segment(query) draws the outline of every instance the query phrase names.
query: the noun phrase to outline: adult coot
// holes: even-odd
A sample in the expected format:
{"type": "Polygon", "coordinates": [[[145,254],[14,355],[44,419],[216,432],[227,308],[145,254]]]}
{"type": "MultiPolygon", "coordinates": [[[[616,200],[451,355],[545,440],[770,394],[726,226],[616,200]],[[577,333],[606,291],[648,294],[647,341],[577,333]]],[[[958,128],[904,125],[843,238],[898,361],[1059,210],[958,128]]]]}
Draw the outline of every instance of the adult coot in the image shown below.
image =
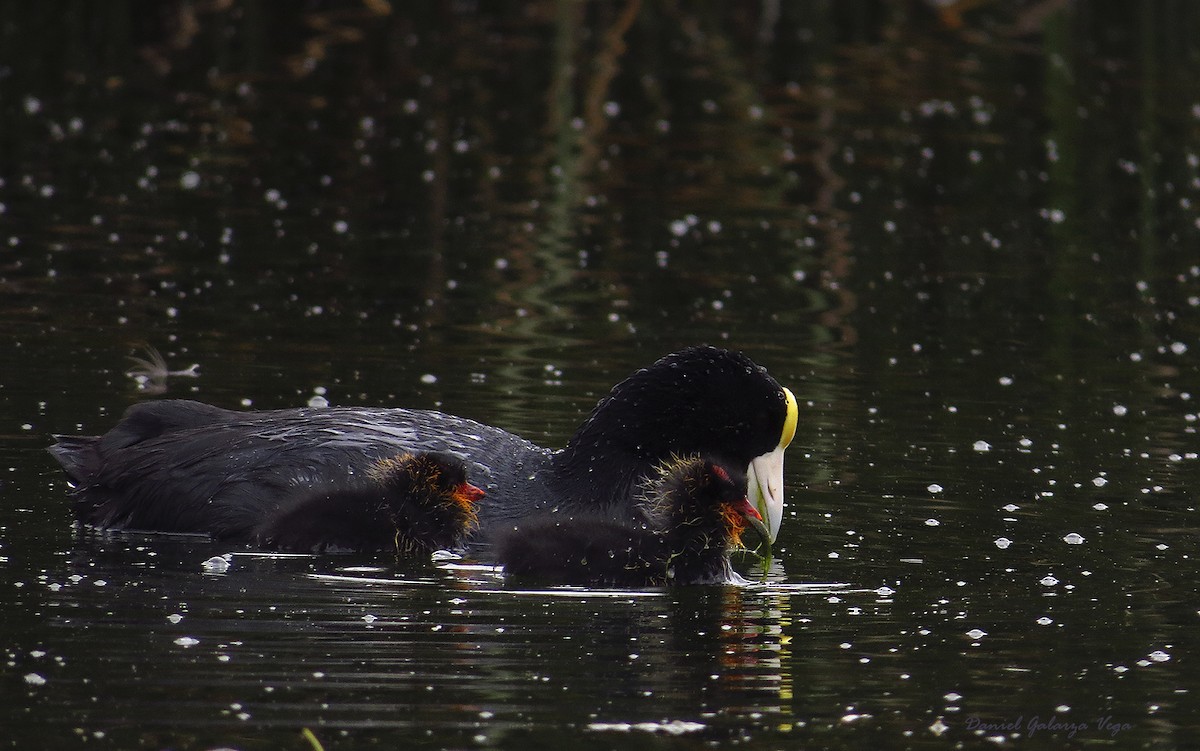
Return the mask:
{"type": "Polygon", "coordinates": [[[465,462],[469,479],[488,493],[480,506],[476,540],[533,513],[560,510],[605,509],[634,515],[635,489],[664,459],[691,454],[714,455],[747,473],[750,500],[763,516],[772,542],[778,533],[783,507],[783,457],[797,423],[797,406],[793,394],[743,354],[701,345],[669,355],[618,383],[599,403],[563,449],[552,452],[495,427],[433,411],[347,407],[238,412],[190,401],[168,400],[134,404],[116,426],[101,437],[56,436],[58,443],[50,448],[72,482],[76,514],[80,522],[102,528],[211,533],[218,536],[251,538],[256,527],[282,504],[337,477],[365,472],[381,458],[404,452],[434,451],[457,456],[465,462]]]}
{"type": "Polygon", "coordinates": [[[729,550],[740,545],[742,532],[750,525],[764,537],[769,536],[760,515],[747,498],[746,476],[732,467],[726,467],[711,460],[694,457],[664,462],[642,501],[645,518],[642,524],[586,515],[548,514],[520,524],[510,532],[499,535],[498,559],[509,577],[555,584],[626,587],[729,582],[736,579],[729,562],[729,550]]]}
{"type": "Polygon", "coordinates": [[[338,551],[357,552],[393,550],[400,554],[423,553],[460,546],[477,520],[474,504],[486,494],[466,480],[464,462],[448,455],[429,453],[407,453],[378,460],[363,477],[351,475],[332,480],[328,486],[309,491],[284,504],[255,529],[256,542],[268,548],[306,552],[338,551]]]}

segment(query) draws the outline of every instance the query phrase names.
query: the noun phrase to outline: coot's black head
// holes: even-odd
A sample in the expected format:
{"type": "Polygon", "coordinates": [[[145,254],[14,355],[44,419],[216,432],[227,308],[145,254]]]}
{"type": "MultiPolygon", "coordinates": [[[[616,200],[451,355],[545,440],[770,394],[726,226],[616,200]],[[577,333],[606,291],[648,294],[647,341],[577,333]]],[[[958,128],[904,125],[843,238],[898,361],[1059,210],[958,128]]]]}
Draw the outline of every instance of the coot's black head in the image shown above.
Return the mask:
{"type": "Polygon", "coordinates": [[[747,474],[750,501],[765,519],[771,542],[775,539],[782,519],[783,501],[783,452],[794,435],[798,413],[794,395],[745,355],[703,345],[668,355],[617,385],[597,406],[563,452],[573,473],[593,478],[625,473],[624,482],[636,482],[649,468],[674,456],[714,455],[747,474]]]}
{"type": "Polygon", "coordinates": [[[761,515],[747,499],[747,476],[735,467],[709,459],[693,456],[673,459],[659,465],[656,477],[648,483],[643,502],[654,527],[664,531],[677,554],[679,546],[690,546],[694,552],[705,549],[711,549],[723,555],[727,550],[741,546],[743,532],[749,527],[765,540],[769,535],[761,515]]]}
{"type": "Polygon", "coordinates": [[[389,515],[397,529],[397,548],[402,550],[421,548],[432,550],[457,547],[477,522],[475,503],[484,496],[484,491],[468,482],[464,463],[455,457],[433,452],[403,454],[378,460],[371,470],[372,479],[378,484],[389,515]]]}

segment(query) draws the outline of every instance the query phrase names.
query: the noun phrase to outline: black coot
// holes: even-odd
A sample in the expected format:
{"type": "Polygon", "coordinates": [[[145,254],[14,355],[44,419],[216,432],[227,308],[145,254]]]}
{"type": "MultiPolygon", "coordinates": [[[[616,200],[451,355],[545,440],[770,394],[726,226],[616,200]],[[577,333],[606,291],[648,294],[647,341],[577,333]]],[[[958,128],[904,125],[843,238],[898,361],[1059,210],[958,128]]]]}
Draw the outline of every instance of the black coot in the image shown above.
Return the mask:
{"type": "Polygon", "coordinates": [[[350,407],[233,411],[192,401],[168,400],[135,404],[111,431],[99,437],[60,436],[50,449],[72,482],[76,516],[81,522],[101,528],[210,533],[221,537],[251,539],[263,521],[292,499],[346,475],[367,472],[380,459],[406,452],[440,452],[463,459],[469,479],[488,493],[478,507],[479,523],[473,539],[484,538],[536,512],[590,510],[632,519],[635,491],[661,462],[677,455],[716,455],[748,476],[750,501],[765,518],[771,540],[777,535],[783,508],[783,454],[796,428],[797,408],[794,397],[763,369],[741,354],[706,346],[676,352],[629,376],[600,401],[563,450],[550,451],[498,428],[433,411],[350,407]]]}

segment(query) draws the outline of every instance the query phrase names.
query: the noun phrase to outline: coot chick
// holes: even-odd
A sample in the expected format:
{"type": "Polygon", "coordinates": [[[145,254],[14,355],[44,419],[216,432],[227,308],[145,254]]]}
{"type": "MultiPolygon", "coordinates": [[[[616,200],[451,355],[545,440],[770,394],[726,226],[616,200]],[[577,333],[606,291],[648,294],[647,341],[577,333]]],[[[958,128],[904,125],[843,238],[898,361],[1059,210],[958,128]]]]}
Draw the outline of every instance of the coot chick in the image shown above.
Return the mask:
{"type": "Polygon", "coordinates": [[[221,537],[247,537],[299,487],[330,484],[348,473],[361,474],[381,458],[405,452],[443,452],[463,458],[471,479],[487,491],[489,500],[479,508],[479,525],[471,540],[485,539],[525,517],[540,513],[597,514],[628,518],[636,505],[636,490],[653,472],[656,465],[676,455],[714,455],[748,475],[749,499],[765,519],[771,540],[775,540],[783,513],[783,457],[797,425],[797,403],[792,394],[745,355],[711,347],[693,347],[667,356],[618,383],[599,403],[563,449],[552,452],[498,428],[434,411],[348,407],[238,412],[191,401],[163,400],[133,405],[118,424],[101,437],[59,436],[51,450],[72,483],[77,519],[100,528],[209,533],[221,537]]]}
{"type": "Polygon", "coordinates": [[[729,562],[729,550],[741,546],[741,535],[749,525],[765,540],[770,537],[759,513],[748,501],[746,475],[711,460],[695,457],[672,460],[662,464],[641,501],[644,519],[642,523],[586,515],[564,518],[545,516],[518,526],[498,542],[498,558],[507,576],[546,583],[591,586],[630,587],[727,582],[736,579],[729,562]]]}
{"type": "Polygon", "coordinates": [[[378,460],[362,479],[348,478],[343,482],[312,490],[280,508],[255,530],[254,537],[258,543],[272,549],[311,552],[333,551],[362,552],[394,550],[401,555],[453,548],[462,544],[477,518],[475,503],[484,496],[484,491],[467,482],[465,466],[460,459],[433,453],[406,454],[378,460]]]}

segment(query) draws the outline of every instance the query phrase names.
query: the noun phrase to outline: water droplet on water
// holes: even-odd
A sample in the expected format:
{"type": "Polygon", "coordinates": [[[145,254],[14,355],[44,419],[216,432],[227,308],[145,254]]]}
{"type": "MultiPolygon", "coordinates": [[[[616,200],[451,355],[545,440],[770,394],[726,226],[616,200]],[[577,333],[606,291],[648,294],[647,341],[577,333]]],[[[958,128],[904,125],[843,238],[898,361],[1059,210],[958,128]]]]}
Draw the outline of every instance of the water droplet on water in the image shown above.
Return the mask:
{"type": "Polygon", "coordinates": [[[212,557],[202,563],[201,568],[206,573],[222,574],[227,572],[230,568],[232,556],[229,553],[224,555],[212,557]]]}

